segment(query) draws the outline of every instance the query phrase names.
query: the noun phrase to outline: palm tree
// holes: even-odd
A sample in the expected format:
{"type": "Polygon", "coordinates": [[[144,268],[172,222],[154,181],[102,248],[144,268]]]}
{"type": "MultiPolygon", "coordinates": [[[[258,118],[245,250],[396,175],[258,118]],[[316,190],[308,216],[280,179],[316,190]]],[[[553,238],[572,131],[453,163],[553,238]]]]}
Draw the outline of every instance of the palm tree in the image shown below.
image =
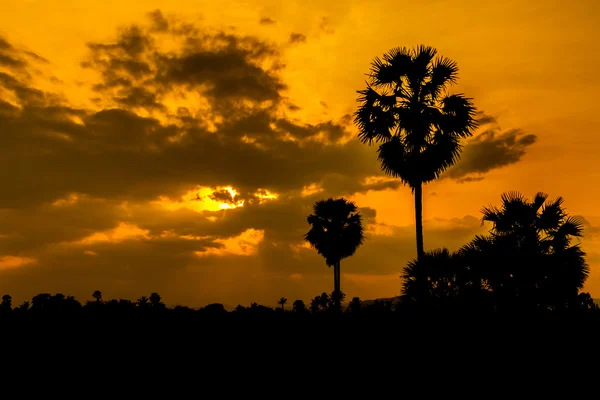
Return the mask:
{"type": "Polygon", "coordinates": [[[319,310],[320,304],[320,296],[315,296],[312,300],[311,298],[310,306],[310,310],[312,314],[316,314],[319,310]]]}
{"type": "Polygon", "coordinates": [[[146,308],[148,304],[149,299],[145,296],[141,296],[141,297],[137,299],[137,306],[140,308],[146,308]]]}
{"type": "MultiPolygon", "coordinates": [[[[357,211],[357,205],[343,198],[335,199],[330,198],[316,202],[313,207],[313,213],[307,217],[307,221],[312,227],[305,236],[305,240],[325,258],[327,266],[334,266],[334,292],[341,292],[340,286],[340,263],[342,259],[353,255],[364,240],[361,215],[357,211]]],[[[337,301],[338,309],[341,303],[337,301]]]]}
{"type": "Polygon", "coordinates": [[[465,263],[460,252],[454,253],[445,248],[425,252],[420,258],[412,259],[403,269],[402,301],[418,305],[438,308],[444,306],[456,305],[465,303],[471,306],[483,306],[485,291],[479,278],[474,275],[465,263]]]}
{"type": "Polygon", "coordinates": [[[379,143],[378,156],[383,171],[388,175],[399,178],[412,189],[415,199],[417,258],[424,254],[422,215],[422,185],[436,179],[460,158],[461,145],[458,140],[471,136],[477,125],[475,118],[475,107],[470,99],[461,94],[447,94],[449,85],[457,83],[458,65],[448,58],[436,56],[436,49],[422,45],[414,49],[394,48],[381,58],[377,57],[373,60],[366,89],[358,91],[360,105],[355,114],[355,122],[359,129],[358,139],[367,144],[379,143]]]}
{"type": "Polygon", "coordinates": [[[348,309],[351,313],[355,313],[359,312],[362,306],[362,302],[359,297],[353,297],[351,301],[349,302],[348,309]]]}
{"type": "Polygon", "coordinates": [[[304,301],[302,300],[295,300],[293,304],[293,311],[296,312],[301,313],[299,312],[304,312],[306,311],[306,307],[304,301]]]}
{"type": "Polygon", "coordinates": [[[493,223],[490,236],[479,236],[460,250],[494,293],[500,303],[546,309],[566,308],[569,303],[577,303],[578,292],[582,289],[589,273],[589,268],[579,244],[571,244],[572,237],[581,237],[583,230],[581,221],[567,215],[562,205],[564,201],[562,197],[547,202],[548,195],[540,192],[530,202],[519,192],[503,193],[501,207],[489,206],[482,209],[482,221],[493,223]]]}
{"type": "Polygon", "coordinates": [[[150,294],[149,301],[152,307],[155,308],[164,308],[164,303],[161,302],[161,297],[158,293],[154,292],[150,294]]]}
{"type": "Polygon", "coordinates": [[[12,297],[8,294],[6,294],[2,296],[2,301],[0,304],[0,309],[7,310],[12,310],[12,297]]]}
{"type": "Polygon", "coordinates": [[[101,291],[97,290],[93,292],[92,297],[97,301],[95,302],[100,303],[102,300],[102,295],[101,291]]]}
{"type": "Polygon", "coordinates": [[[281,305],[281,308],[283,312],[284,310],[284,306],[287,302],[287,299],[285,297],[281,297],[278,301],[277,304],[281,305]]]}

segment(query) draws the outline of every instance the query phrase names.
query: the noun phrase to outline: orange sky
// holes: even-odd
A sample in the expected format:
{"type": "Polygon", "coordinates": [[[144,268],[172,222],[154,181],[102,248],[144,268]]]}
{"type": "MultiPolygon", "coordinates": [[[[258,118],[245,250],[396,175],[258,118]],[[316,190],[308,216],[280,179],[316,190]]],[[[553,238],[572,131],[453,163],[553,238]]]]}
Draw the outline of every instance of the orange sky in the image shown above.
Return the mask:
{"type": "Polygon", "coordinates": [[[280,296],[307,299],[332,287],[331,272],[315,252],[301,245],[311,204],[324,197],[342,195],[356,200],[368,223],[369,239],[353,258],[342,262],[342,288],[349,296],[386,297],[399,294],[401,267],[414,255],[413,202],[410,190],[379,179],[375,150],[356,142],[356,130],[347,117],[356,108],[356,90],[361,89],[372,59],[395,46],[431,45],[460,64],[459,90],[474,98],[477,108],[493,120],[477,133],[493,132],[467,143],[462,161],[440,180],[425,187],[425,246],[456,248],[484,230],[478,221],[482,205],[499,203],[501,192],[518,190],[530,197],[538,191],[565,198],[568,212],[586,219],[586,237],[581,241],[592,270],[586,289],[600,298],[600,223],[597,148],[599,139],[597,127],[600,53],[598,38],[599,3],[591,0],[574,2],[470,1],[425,0],[418,2],[376,1],[231,1],[226,8],[211,1],[65,1],[3,0],[0,27],[0,152],[2,162],[0,198],[0,291],[21,302],[40,292],[63,292],[85,300],[98,288],[108,297],[136,298],[157,290],[169,304],[203,305],[208,302],[273,304],[280,296]],[[524,135],[536,135],[532,145],[515,145],[524,135]]]}

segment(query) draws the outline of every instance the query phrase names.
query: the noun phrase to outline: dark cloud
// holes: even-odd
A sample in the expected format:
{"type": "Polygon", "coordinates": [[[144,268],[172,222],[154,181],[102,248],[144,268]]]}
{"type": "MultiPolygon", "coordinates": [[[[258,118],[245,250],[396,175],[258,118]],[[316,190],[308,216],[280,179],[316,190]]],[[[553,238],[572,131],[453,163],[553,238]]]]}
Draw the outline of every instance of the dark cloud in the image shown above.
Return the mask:
{"type": "Polygon", "coordinates": [[[301,33],[291,33],[290,35],[289,42],[292,43],[302,43],[306,42],[307,38],[306,35],[305,35],[301,33]]]}
{"type": "Polygon", "coordinates": [[[504,167],[519,162],[526,152],[527,148],[535,143],[537,139],[536,134],[528,134],[519,129],[514,129],[503,132],[496,126],[486,130],[468,141],[463,150],[460,161],[454,166],[448,170],[444,177],[455,179],[460,182],[478,181],[484,179],[481,175],[493,169],[504,167]]]}
{"type": "Polygon", "coordinates": [[[327,34],[332,34],[336,31],[331,27],[330,21],[328,17],[323,17],[320,22],[319,27],[320,31],[327,34]]]}
{"type": "Polygon", "coordinates": [[[224,203],[235,203],[236,201],[232,195],[228,190],[219,190],[221,191],[216,191],[212,193],[209,197],[213,200],[218,201],[224,203]]]}
{"type": "Polygon", "coordinates": [[[152,31],[165,32],[169,30],[169,23],[160,10],[157,9],[147,14],[150,19],[152,24],[151,29],[152,31]]]}
{"type": "MultiPolygon", "coordinates": [[[[160,103],[163,97],[178,88],[190,91],[199,91],[209,98],[213,104],[241,100],[249,100],[259,102],[280,100],[280,93],[285,87],[276,73],[278,66],[275,62],[270,70],[261,65],[269,59],[277,58],[278,52],[274,46],[250,36],[241,36],[223,32],[211,33],[200,33],[192,29],[182,29],[171,26],[158,10],[151,14],[153,26],[150,30],[135,26],[123,29],[115,43],[90,43],[91,57],[81,65],[101,71],[102,82],[96,85],[95,89],[106,94],[112,94],[118,103],[120,98],[137,98],[136,93],[144,92],[146,101],[149,97],[153,106],[160,103]],[[184,46],[177,52],[161,50],[156,44],[154,33],[167,34],[183,38],[184,46]],[[114,95],[116,90],[121,96],[114,95]]],[[[140,102],[132,101],[136,106],[140,102]]]]}
{"type": "Polygon", "coordinates": [[[478,111],[476,114],[476,118],[479,124],[479,126],[481,126],[489,124],[495,124],[497,123],[497,119],[493,116],[489,115],[482,111],[478,111]]]}
{"type": "Polygon", "coordinates": [[[263,17],[259,20],[259,24],[264,25],[271,25],[276,23],[277,22],[268,17],[263,17]]]}

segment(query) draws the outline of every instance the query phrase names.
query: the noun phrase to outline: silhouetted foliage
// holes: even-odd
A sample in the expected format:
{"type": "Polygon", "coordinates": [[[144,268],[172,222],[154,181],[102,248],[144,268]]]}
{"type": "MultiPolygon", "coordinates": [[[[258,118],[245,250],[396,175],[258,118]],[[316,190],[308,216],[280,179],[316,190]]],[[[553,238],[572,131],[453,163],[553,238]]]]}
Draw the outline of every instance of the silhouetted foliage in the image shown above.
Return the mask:
{"type": "Polygon", "coordinates": [[[585,295],[580,293],[589,272],[580,244],[571,244],[572,237],[582,237],[582,222],[567,215],[562,206],[563,198],[547,202],[548,196],[543,193],[537,193],[531,202],[518,193],[511,192],[502,195],[502,206],[498,208],[493,206],[482,208],[483,220],[493,224],[489,235],[479,236],[455,253],[450,253],[446,248],[425,253],[421,259],[411,261],[404,269],[403,299],[424,308],[468,308],[482,310],[506,312],[543,312],[585,308],[594,309],[594,303],[589,301],[585,295]]]}
{"type": "Polygon", "coordinates": [[[477,126],[473,102],[461,94],[448,94],[448,86],[457,83],[458,69],[456,62],[441,56],[436,57],[436,49],[422,45],[414,49],[393,48],[381,58],[376,57],[372,63],[366,89],[358,91],[360,105],[355,114],[355,122],[359,129],[358,137],[365,144],[381,143],[378,148],[378,157],[383,171],[410,186],[415,196],[417,257],[422,256],[424,252],[422,223],[422,185],[436,179],[459,159],[461,150],[460,139],[470,137],[477,126]]]}
{"type": "MultiPolygon", "coordinates": [[[[329,198],[315,203],[313,209],[313,213],[307,217],[307,221],[312,227],[305,236],[305,240],[325,258],[327,266],[334,266],[334,292],[341,292],[340,273],[340,263],[342,259],[352,256],[364,240],[362,221],[355,204],[342,198],[336,199],[329,198]]],[[[336,308],[340,308],[341,294],[334,296],[336,308]]]]}
{"type": "Polygon", "coordinates": [[[287,302],[287,299],[283,297],[282,297],[278,300],[277,304],[278,303],[281,307],[282,312],[284,310],[284,306],[287,302]]]}

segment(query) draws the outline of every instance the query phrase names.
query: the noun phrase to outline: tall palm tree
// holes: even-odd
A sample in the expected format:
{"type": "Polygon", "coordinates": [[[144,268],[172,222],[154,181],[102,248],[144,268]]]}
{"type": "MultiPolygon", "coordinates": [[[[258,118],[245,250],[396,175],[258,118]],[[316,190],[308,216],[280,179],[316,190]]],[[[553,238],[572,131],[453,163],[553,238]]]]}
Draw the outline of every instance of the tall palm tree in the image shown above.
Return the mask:
{"type": "MultiPolygon", "coordinates": [[[[330,198],[316,202],[313,207],[313,213],[307,217],[307,221],[312,227],[305,236],[305,240],[325,258],[327,266],[334,266],[334,292],[341,292],[340,271],[340,264],[341,260],[353,255],[359,246],[363,243],[364,239],[361,215],[357,211],[356,204],[343,198],[335,199],[330,198]]],[[[340,300],[339,295],[336,299],[336,307],[340,307],[340,300]]]]}
{"type": "Polygon", "coordinates": [[[358,139],[367,144],[379,143],[378,156],[383,172],[400,180],[411,188],[415,198],[417,256],[421,257],[424,252],[422,216],[422,185],[436,179],[459,159],[461,150],[460,139],[470,137],[477,126],[475,118],[475,107],[470,99],[461,94],[447,94],[448,87],[457,82],[458,70],[456,62],[444,57],[436,56],[436,49],[422,45],[414,49],[402,47],[392,49],[381,58],[376,57],[372,63],[366,89],[358,91],[360,105],[355,114],[355,122],[359,129],[358,139]]]}

